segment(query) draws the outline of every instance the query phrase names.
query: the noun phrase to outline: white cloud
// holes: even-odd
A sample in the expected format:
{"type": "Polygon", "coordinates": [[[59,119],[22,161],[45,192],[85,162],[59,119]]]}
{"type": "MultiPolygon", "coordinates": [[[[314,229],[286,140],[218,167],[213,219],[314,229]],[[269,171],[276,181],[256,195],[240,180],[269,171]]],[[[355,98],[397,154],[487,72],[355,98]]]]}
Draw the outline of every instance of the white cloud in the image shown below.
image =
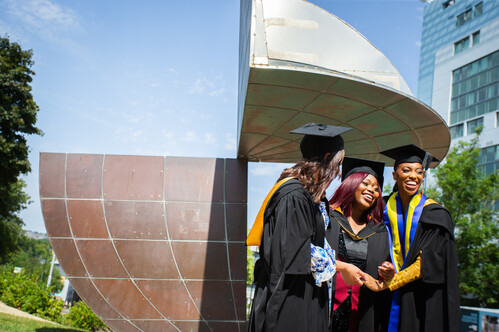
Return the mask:
{"type": "Polygon", "coordinates": [[[133,127],[127,127],[129,128],[123,127],[118,127],[114,132],[115,139],[119,141],[130,143],[144,142],[147,139],[144,134],[144,131],[140,130],[134,130],[133,127]]]}
{"type": "Polygon", "coordinates": [[[55,3],[49,0],[8,0],[7,3],[9,13],[31,27],[47,31],[48,30],[70,30],[79,27],[79,21],[77,15],[69,8],[55,3]]]}
{"type": "Polygon", "coordinates": [[[204,135],[205,143],[211,144],[215,144],[216,142],[216,140],[213,134],[211,133],[207,133],[204,135]]]}
{"type": "Polygon", "coordinates": [[[190,94],[203,94],[209,89],[213,89],[214,86],[212,82],[208,81],[206,78],[202,77],[203,78],[196,78],[195,82],[189,91],[190,94]]]}
{"type": "Polygon", "coordinates": [[[164,138],[169,140],[172,139],[173,139],[174,135],[175,137],[174,133],[170,132],[166,131],[168,130],[164,130],[163,129],[162,134],[164,138]]]}
{"type": "Polygon", "coordinates": [[[73,54],[79,54],[83,52],[82,46],[76,40],[74,33],[76,31],[82,31],[79,16],[67,6],[60,5],[50,0],[5,0],[5,18],[6,22],[11,22],[12,27],[9,29],[12,35],[23,40],[38,39],[73,54]]]}
{"type": "Polygon", "coordinates": [[[187,131],[185,134],[185,138],[184,136],[183,140],[189,142],[193,142],[197,141],[197,136],[195,132],[191,131],[187,131]]]}
{"type": "Polygon", "coordinates": [[[160,148],[156,150],[161,151],[161,155],[168,155],[177,154],[178,147],[178,143],[176,139],[176,134],[170,131],[163,129],[162,131],[162,135],[163,139],[160,140],[160,148]]]}
{"type": "Polygon", "coordinates": [[[142,140],[143,136],[143,131],[139,130],[132,132],[130,136],[131,141],[135,142],[140,141],[142,140]]]}
{"type": "Polygon", "coordinates": [[[225,87],[225,81],[222,74],[214,75],[210,75],[211,79],[209,79],[202,73],[200,73],[198,79],[197,77],[189,90],[189,94],[206,95],[213,97],[220,96],[224,94],[228,91],[225,87]]]}
{"type": "Polygon", "coordinates": [[[231,134],[227,134],[226,137],[225,149],[231,151],[235,151],[236,149],[236,138],[231,134]]]}
{"type": "Polygon", "coordinates": [[[225,88],[221,88],[210,92],[209,95],[210,96],[216,96],[224,93],[225,91],[226,93],[226,89],[225,88]]]}
{"type": "Polygon", "coordinates": [[[123,113],[122,116],[124,118],[130,123],[136,123],[140,122],[143,118],[141,115],[137,115],[131,114],[123,113]]]}

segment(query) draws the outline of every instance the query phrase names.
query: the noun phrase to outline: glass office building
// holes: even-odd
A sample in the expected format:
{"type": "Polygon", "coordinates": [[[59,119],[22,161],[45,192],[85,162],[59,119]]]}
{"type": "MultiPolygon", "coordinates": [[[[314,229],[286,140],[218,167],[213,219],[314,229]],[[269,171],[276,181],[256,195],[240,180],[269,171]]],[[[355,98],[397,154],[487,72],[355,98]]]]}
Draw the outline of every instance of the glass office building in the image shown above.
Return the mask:
{"type": "Polygon", "coordinates": [[[436,0],[427,2],[424,13],[419,67],[418,98],[434,108],[449,125],[453,144],[459,140],[469,141],[478,126],[484,127],[480,140],[481,156],[478,164],[488,174],[499,170],[499,0],[436,0]]]}

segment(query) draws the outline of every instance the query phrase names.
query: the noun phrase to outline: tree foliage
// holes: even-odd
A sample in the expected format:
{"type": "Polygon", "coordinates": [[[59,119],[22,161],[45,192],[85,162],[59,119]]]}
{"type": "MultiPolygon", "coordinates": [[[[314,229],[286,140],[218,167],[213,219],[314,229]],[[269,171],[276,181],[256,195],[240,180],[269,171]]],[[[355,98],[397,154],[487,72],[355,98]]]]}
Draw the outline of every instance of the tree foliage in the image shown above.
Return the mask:
{"type": "Polygon", "coordinates": [[[498,239],[499,229],[497,221],[498,212],[493,208],[499,197],[499,172],[486,175],[477,167],[480,150],[478,146],[478,139],[481,131],[479,129],[475,138],[469,143],[460,141],[451,151],[446,158],[445,164],[438,167],[434,173],[437,180],[437,188],[426,192],[429,197],[433,197],[450,211],[454,221],[456,230],[456,247],[459,263],[458,267],[461,299],[461,305],[483,306],[493,308],[499,308],[499,248],[498,239]]]}
{"type": "Polygon", "coordinates": [[[39,283],[30,275],[23,273],[13,273],[13,267],[8,265],[0,266],[0,300],[8,305],[19,309],[28,313],[36,315],[40,317],[55,321],[59,319],[63,305],[63,302],[54,298],[49,289],[39,283]]]}
{"type": "MultiPolygon", "coordinates": [[[[14,253],[9,259],[7,263],[13,266],[20,267],[23,269],[23,273],[32,277],[31,278],[45,287],[47,283],[49,274],[52,255],[52,250],[48,240],[34,239],[24,235],[20,238],[19,245],[19,250],[14,253]]],[[[51,282],[49,286],[50,290],[56,293],[62,290],[63,286],[60,273],[58,269],[54,267],[51,282]]]]}
{"type": "MultiPolygon", "coordinates": [[[[254,287],[254,273],[255,261],[256,261],[254,252],[249,245],[248,247],[247,245],[247,281],[246,285],[247,289],[253,289],[254,287]]],[[[246,313],[247,317],[249,317],[252,301],[252,297],[246,301],[246,313]]]]}
{"type": "Polygon", "coordinates": [[[20,231],[23,224],[17,213],[27,205],[29,198],[23,191],[24,183],[18,178],[22,174],[27,174],[31,169],[28,157],[29,152],[26,135],[34,134],[41,135],[41,131],[35,125],[39,108],[36,104],[31,93],[31,87],[32,77],[35,73],[31,70],[33,63],[31,50],[24,51],[18,43],[11,43],[8,37],[0,37],[0,198],[0,235],[2,239],[0,247],[0,262],[4,261],[11,253],[17,249],[17,243],[20,237],[20,231]]]}
{"type": "Polygon", "coordinates": [[[0,241],[0,264],[5,263],[19,248],[19,242],[23,236],[22,231],[23,222],[16,212],[25,208],[29,201],[29,197],[23,190],[25,186],[24,180],[20,179],[17,181],[7,185],[6,190],[0,189],[0,208],[4,211],[10,211],[10,213],[0,214],[0,237],[3,241],[0,241]]]}
{"type": "Polygon", "coordinates": [[[249,286],[253,284],[254,282],[254,270],[255,260],[254,253],[250,246],[247,246],[247,285],[249,286]]]}

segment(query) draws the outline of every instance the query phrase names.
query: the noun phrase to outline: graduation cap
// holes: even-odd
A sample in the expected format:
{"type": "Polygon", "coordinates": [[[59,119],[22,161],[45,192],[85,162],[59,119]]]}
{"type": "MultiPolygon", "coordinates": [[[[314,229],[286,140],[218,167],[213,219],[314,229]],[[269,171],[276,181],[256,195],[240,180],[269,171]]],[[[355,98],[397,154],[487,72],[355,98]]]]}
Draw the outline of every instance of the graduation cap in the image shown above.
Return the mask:
{"type": "Polygon", "coordinates": [[[345,157],[343,161],[342,168],[342,182],[349,176],[355,173],[361,173],[359,172],[367,173],[372,175],[378,180],[379,187],[382,191],[384,179],[383,175],[385,164],[384,162],[381,162],[363,159],[349,157],[345,157]]]}
{"type": "Polygon", "coordinates": [[[339,135],[352,129],[350,128],[334,126],[318,123],[310,123],[289,132],[293,134],[300,134],[304,136],[300,143],[300,148],[303,158],[310,159],[324,156],[328,152],[333,154],[345,148],[343,138],[339,135]]]}
{"type": "Polygon", "coordinates": [[[386,156],[395,160],[394,168],[403,163],[420,163],[424,169],[428,169],[432,161],[439,162],[437,161],[441,161],[429,153],[415,145],[411,144],[406,145],[379,152],[386,156]]]}

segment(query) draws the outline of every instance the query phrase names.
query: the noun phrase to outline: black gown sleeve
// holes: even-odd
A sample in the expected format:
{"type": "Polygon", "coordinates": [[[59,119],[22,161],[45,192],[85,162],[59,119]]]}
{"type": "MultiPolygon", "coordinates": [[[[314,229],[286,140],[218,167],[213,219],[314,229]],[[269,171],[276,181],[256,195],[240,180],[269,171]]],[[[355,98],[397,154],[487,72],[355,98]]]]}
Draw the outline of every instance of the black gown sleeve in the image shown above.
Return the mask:
{"type": "Polygon", "coordinates": [[[455,254],[455,250],[453,234],[453,229],[448,229],[452,222],[449,213],[445,209],[436,207],[431,209],[431,214],[424,219],[430,218],[431,223],[423,221],[421,224],[421,244],[419,249],[421,252],[421,274],[423,282],[433,284],[443,284],[447,282],[448,273],[455,273],[457,276],[457,261],[454,260],[455,254]],[[454,267],[449,266],[450,262],[454,267]]]}
{"type": "Polygon", "coordinates": [[[304,195],[298,191],[287,195],[280,200],[275,209],[275,232],[273,236],[273,247],[272,249],[274,261],[279,260],[282,267],[282,272],[289,274],[298,274],[303,275],[311,273],[311,251],[310,246],[312,237],[314,233],[314,226],[315,222],[314,217],[313,207],[304,195]]]}
{"type": "Polygon", "coordinates": [[[421,279],[400,288],[402,300],[399,329],[405,330],[416,329],[427,331],[459,331],[459,298],[457,262],[457,257],[454,244],[453,225],[449,212],[438,204],[432,204],[424,208],[406,264],[411,265],[421,251],[421,279]]]}
{"type": "Polygon", "coordinates": [[[448,211],[442,207],[437,205],[431,208],[430,219],[435,224],[422,224],[427,228],[426,232],[430,234],[428,241],[423,241],[421,263],[422,281],[428,286],[432,284],[442,286],[442,299],[437,296],[429,296],[427,302],[430,310],[427,311],[427,319],[431,321],[443,320],[442,326],[444,331],[457,331],[459,328],[460,307],[459,309],[459,292],[457,262],[457,256],[454,243],[453,224],[452,220],[448,211]],[[438,307],[443,308],[443,312],[439,312],[438,307]]]}

